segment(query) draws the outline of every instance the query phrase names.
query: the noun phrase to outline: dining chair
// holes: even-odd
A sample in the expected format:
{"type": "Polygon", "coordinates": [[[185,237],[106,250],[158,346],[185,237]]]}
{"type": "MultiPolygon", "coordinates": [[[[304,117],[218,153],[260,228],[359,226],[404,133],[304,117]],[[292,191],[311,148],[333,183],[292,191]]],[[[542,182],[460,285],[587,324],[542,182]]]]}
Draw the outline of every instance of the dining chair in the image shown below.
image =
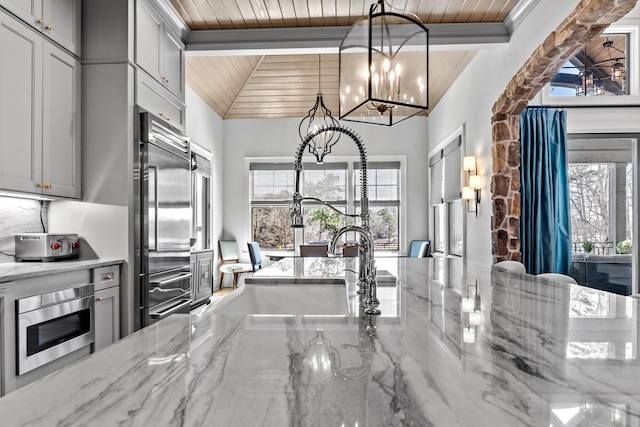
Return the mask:
{"type": "Polygon", "coordinates": [[[299,245],[300,251],[300,257],[328,257],[328,245],[317,245],[299,245]]]}
{"type": "Polygon", "coordinates": [[[252,265],[247,263],[239,263],[239,255],[237,242],[234,240],[219,240],[218,244],[220,256],[220,286],[222,289],[222,282],[225,273],[233,273],[233,289],[237,289],[237,283],[239,274],[253,271],[252,265]]]}
{"type": "Polygon", "coordinates": [[[515,261],[509,260],[505,260],[507,261],[502,261],[497,263],[492,266],[492,269],[508,272],[515,273],[526,273],[526,269],[523,263],[515,261]]]}
{"type": "Polygon", "coordinates": [[[415,258],[430,257],[430,252],[431,240],[412,240],[411,245],[409,256],[411,258],[415,258]]]}
{"type": "Polygon", "coordinates": [[[358,248],[359,248],[358,244],[343,244],[342,251],[342,256],[345,257],[357,257],[358,255],[358,248]]]}
{"type": "Polygon", "coordinates": [[[574,284],[578,284],[574,278],[570,276],[558,273],[543,273],[535,275],[536,277],[559,283],[574,284]]]}
{"type": "Polygon", "coordinates": [[[254,272],[262,268],[262,257],[261,252],[259,246],[257,242],[247,242],[249,254],[251,261],[251,265],[254,272]]]}

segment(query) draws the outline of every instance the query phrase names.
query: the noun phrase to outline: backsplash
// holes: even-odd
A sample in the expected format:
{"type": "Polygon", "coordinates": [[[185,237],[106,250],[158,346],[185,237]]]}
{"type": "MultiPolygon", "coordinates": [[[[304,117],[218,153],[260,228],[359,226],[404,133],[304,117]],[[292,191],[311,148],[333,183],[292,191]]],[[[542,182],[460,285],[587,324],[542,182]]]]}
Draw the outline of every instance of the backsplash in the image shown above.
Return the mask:
{"type": "MultiPolygon", "coordinates": [[[[0,197],[0,263],[15,262],[15,249],[14,234],[26,232],[43,232],[43,227],[41,221],[41,202],[36,200],[25,199],[6,197],[0,197]]],[[[42,220],[46,228],[48,228],[48,214],[49,202],[43,202],[42,209],[42,220]]]]}

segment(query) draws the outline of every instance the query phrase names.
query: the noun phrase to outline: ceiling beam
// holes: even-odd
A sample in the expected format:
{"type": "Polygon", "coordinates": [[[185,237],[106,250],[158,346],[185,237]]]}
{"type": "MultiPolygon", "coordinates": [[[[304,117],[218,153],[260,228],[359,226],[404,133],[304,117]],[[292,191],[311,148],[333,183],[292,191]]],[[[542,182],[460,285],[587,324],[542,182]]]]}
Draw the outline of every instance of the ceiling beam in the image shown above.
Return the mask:
{"type": "MultiPolygon", "coordinates": [[[[239,55],[274,54],[337,53],[341,42],[352,26],[340,26],[338,27],[311,27],[246,29],[234,30],[194,30],[190,32],[186,45],[187,55],[193,56],[202,55],[239,55]]],[[[510,34],[504,23],[455,23],[451,24],[428,24],[430,50],[474,50],[505,47],[509,41],[510,34]]]]}

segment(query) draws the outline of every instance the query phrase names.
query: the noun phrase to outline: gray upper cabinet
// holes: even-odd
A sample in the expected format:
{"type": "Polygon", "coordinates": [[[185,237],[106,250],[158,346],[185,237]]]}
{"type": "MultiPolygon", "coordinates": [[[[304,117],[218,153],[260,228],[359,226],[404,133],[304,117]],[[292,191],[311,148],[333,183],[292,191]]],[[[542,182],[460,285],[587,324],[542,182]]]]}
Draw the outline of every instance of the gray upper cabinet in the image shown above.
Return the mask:
{"type": "Polygon", "coordinates": [[[20,19],[75,55],[79,57],[81,52],[80,38],[81,30],[81,0],[1,0],[0,4],[20,19]]]}
{"type": "Polygon", "coordinates": [[[74,198],[80,198],[80,179],[80,63],[76,58],[44,39],[39,34],[8,15],[0,12],[0,54],[3,59],[0,63],[0,86],[2,93],[0,104],[0,189],[74,198]]]}
{"type": "Polygon", "coordinates": [[[185,45],[165,21],[162,15],[150,0],[137,0],[136,6],[135,55],[135,62],[151,76],[180,100],[184,102],[185,95],[184,62],[185,45]]]}

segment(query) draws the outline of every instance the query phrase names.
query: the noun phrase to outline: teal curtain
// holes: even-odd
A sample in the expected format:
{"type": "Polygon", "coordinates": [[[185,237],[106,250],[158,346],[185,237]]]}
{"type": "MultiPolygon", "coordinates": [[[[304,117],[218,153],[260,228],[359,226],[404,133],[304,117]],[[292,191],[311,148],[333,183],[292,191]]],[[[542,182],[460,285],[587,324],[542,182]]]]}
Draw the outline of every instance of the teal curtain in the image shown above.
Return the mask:
{"type": "Polygon", "coordinates": [[[528,273],[535,274],[547,272],[569,274],[571,265],[571,230],[566,127],[566,111],[541,107],[525,109],[520,118],[521,154],[521,247],[524,263],[528,273]]]}

